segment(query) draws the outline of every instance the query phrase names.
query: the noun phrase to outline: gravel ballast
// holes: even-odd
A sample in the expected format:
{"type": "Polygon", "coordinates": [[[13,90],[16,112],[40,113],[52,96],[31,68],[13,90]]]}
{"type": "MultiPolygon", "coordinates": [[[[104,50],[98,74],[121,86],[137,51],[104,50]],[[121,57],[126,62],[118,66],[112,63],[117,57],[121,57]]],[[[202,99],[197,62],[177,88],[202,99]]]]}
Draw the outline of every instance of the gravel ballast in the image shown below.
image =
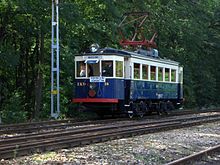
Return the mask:
{"type": "Polygon", "coordinates": [[[169,131],[127,138],[89,145],[70,149],[65,149],[59,150],[55,152],[51,152],[39,154],[35,154],[31,156],[26,156],[9,160],[1,160],[0,164],[64,164],[68,165],[73,164],[137,164],[145,164],[154,165],[164,164],[173,160],[183,157],[219,144],[220,144],[220,122],[216,122],[187,128],[172,130],[169,131]]]}

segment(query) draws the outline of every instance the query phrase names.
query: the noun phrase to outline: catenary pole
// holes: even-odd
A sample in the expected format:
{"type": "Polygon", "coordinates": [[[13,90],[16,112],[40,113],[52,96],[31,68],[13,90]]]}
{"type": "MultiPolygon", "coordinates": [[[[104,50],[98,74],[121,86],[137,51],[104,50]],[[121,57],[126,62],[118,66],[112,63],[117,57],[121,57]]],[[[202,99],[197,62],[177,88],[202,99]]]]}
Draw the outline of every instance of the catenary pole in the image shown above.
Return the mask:
{"type": "Polygon", "coordinates": [[[51,46],[51,117],[56,119],[59,117],[60,111],[60,98],[59,79],[59,38],[59,4],[58,0],[52,0],[52,22],[51,20],[52,26],[52,32],[51,41],[52,39],[51,46]]]}

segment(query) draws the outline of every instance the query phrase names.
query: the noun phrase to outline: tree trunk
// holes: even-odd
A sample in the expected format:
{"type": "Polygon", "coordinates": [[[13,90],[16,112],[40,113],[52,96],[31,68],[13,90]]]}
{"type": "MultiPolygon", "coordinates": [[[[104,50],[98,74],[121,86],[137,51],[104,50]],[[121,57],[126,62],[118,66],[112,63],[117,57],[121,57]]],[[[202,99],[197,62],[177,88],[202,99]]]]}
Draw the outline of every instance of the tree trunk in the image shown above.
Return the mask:
{"type": "Polygon", "coordinates": [[[41,28],[40,41],[40,53],[36,53],[38,54],[38,60],[37,64],[38,62],[37,73],[35,89],[35,102],[34,115],[35,119],[39,119],[40,112],[42,107],[42,95],[43,79],[43,75],[42,71],[43,73],[42,67],[43,63],[44,51],[44,34],[42,29],[41,28]]]}

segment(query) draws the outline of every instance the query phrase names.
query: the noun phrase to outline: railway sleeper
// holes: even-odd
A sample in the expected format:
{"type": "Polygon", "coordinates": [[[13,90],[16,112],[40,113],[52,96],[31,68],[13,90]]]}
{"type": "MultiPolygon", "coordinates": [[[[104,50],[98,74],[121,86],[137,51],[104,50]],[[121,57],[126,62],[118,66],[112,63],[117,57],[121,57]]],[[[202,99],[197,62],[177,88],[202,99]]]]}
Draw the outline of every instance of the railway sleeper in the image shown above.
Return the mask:
{"type": "MultiPolygon", "coordinates": [[[[67,138],[66,140],[62,139],[56,139],[56,142],[50,143],[48,141],[43,144],[39,144],[34,147],[32,146],[26,146],[23,148],[16,148],[16,154],[13,152],[8,153],[13,156],[13,155],[17,156],[26,154],[32,152],[36,152],[37,148],[43,147],[41,148],[43,149],[39,151],[43,151],[49,149],[55,150],[53,149],[57,148],[55,147],[62,146],[62,148],[70,146],[69,145],[69,143],[73,143],[74,145],[81,144],[79,143],[83,141],[87,141],[91,142],[91,140],[99,138],[102,138],[102,142],[103,140],[107,140],[112,136],[116,138],[120,138],[125,136],[129,136],[127,135],[130,134],[130,136],[134,136],[136,134],[140,134],[146,132],[148,133],[152,131],[164,131],[166,127],[168,129],[172,129],[174,128],[179,126],[177,125],[187,126],[190,122],[184,124],[184,121],[183,123],[173,122],[174,123],[169,123],[163,126],[159,125],[147,128],[145,127],[142,128],[137,130],[136,128],[131,128],[127,130],[121,130],[121,132],[114,131],[116,132],[113,133],[111,132],[107,134],[100,133],[100,135],[94,134],[93,135],[89,137],[85,137],[78,139],[69,139],[67,138]]],[[[6,153],[10,151],[5,150],[3,151],[2,151],[0,155],[6,154],[6,153]]]]}

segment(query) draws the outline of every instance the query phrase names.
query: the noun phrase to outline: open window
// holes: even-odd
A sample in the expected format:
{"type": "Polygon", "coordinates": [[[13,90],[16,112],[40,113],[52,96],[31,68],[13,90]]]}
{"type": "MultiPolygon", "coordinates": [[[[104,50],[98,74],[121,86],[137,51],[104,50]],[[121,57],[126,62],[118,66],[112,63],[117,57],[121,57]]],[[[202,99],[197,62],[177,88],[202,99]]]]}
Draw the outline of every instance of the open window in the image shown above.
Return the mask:
{"type": "Polygon", "coordinates": [[[163,68],[162,67],[158,67],[158,81],[163,81],[163,68]]]}
{"type": "Polygon", "coordinates": [[[151,80],[156,80],[156,66],[150,66],[151,80]]]}
{"type": "Polygon", "coordinates": [[[86,63],[85,65],[84,61],[78,61],[76,62],[76,66],[77,72],[76,70],[77,75],[75,76],[80,77],[86,77],[86,63]]]}
{"type": "Polygon", "coordinates": [[[176,70],[172,69],[171,70],[171,82],[176,82],[176,70]]]}
{"type": "Polygon", "coordinates": [[[87,63],[87,73],[88,75],[87,74],[88,77],[95,76],[100,76],[100,67],[99,62],[95,63],[87,63]]]}
{"type": "Polygon", "coordinates": [[[140,79],[140,64],[136,63],[134,63],[134,79],[140,79]]]}
{"type": "Polygon", "coordinates": [[[165,81],[169,82],[170,80],[170,69],[169,68],[165,68],[165,81]]]}
{"type": "Polygon", "coordinates": [[[109,77],[113,77],[113,61],[111,60],[107,60],[109,61],[102,61],[102,76],[109,77]]]}
{"type": "Polygon", "coordinates": [[[115,73],[116,77],[123,77],[123,62],[121,61],[116,61],[116,68],[115,72],[117,73],[115,73]]]}
{"type": "Polygon", "coordinates": [[[142,79],[147,80],[148,80],[148,65],[144,65],[143,63],[142,68],[142,79]]]}

